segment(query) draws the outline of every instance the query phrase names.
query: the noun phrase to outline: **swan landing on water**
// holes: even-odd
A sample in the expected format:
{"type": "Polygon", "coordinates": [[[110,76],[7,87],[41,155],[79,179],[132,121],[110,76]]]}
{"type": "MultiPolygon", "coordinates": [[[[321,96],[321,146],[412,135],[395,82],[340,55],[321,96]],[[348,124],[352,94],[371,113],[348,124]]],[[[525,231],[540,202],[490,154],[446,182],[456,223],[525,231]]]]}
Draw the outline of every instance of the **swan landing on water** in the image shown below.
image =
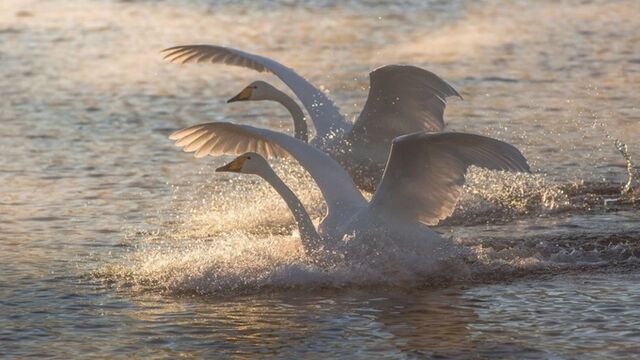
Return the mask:
{"type": "Polygon", "coordinates": [[[445,133],[416,133],[398,137],[393,142],[389,158],[379,186],[370,202],[365,199],[343,167],[326,153],[300,140],[279,132],[243,125],[224,123],[207,123],[176,131],[169,137],[186,151],[195,151],[197,156],[227,154],[241,152],[241,156],[216,171],[236,172],[261,176],[280,194],[292,212],[299,228],[305,252],[316,260],[324,250],[333,248],[347,236],[353,241],[372,241],[381,237],[413,242],[420,241],[443,243],[443,239],[426,225],[436,224],[451,214],[461,193],[465,174],[471,165],[493,170],[530,172],[526,158],[514,146],[498,140],[479,135],[449,132],[445,133]],[[316,229],[301,202],[275,173],[262,155],[268,156],[292,156],[306,169],[319,187],[327,206],[327,214],[316,229]],[[243,153],[243,148],[259,149],[258,151],[243,153]]]}
{"type": "MultiPolygon", "coordinates": [[[[317,134],[309,143],[329,154],[348,171],[359,188],[373,193],[380,181],[393,139],[402,135],[422,131],[440,132],[444,127],[443,117],[447,97],[460,95],[453,87],[436,75],[426,70],[410,65],[386,65],[371,72],[369,93],[364,107],[355,122],[347,121],[330,99],[321,91],[291,69],[276,61],[266,57],[231,48],[213,45],[182,45],[163,50],[166,59],[173,62],[220,63],[245,67],[261,72],[270,72],[282,80],[298,97],[309,114],[317,134]]],[[[287,108],[293,116],[296,136],[306,142],[309,137],[306,123],[302,111],[293,99],[265,82],[259,81],[249,85],[230,101],[253,100],[271,100],[279,102],[287,108]]]]}

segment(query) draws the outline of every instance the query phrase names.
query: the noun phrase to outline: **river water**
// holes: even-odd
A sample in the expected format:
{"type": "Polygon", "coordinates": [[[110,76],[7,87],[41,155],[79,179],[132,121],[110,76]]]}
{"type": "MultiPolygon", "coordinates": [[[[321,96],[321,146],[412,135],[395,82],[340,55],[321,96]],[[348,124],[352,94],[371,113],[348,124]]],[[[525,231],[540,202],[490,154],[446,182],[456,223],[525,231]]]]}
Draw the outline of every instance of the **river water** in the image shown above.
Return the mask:
{"type": "MultiPolygon", "coordinates": [[[[627,180],[627,163],[616,147],[616,140],[627,145],[629,159],[640,159],[640,21],[637,1],[403,1],[394,3],[347,1],[121,1],[3,0],[0,5],[0,274],[0,353],[8,357],[174,357],[178,356],[348,358],[624,358],[640,354],[640,215],[632,194],[620,195],[627,180]],[[371,266],[319,269],[301,261],[302,250],[292,218],[278,195],[257,178],[215,173],[214,169],[230,158],[195,159],[177,148],[166,138],[172,130],[206,121],[233,121],[291,132],[289,116],[279,105],[261,102],[228,104],[224,102],[253,80],[262,79],[284,88],[274,77],[239,68],[216,65],[180,65],[163,62],[160,49],[188,43],[210,43],[234,47],[276,58],[327,91],[345,115],[355,117],[367,97],[368,71],[388,63],[410,63],[427,68],[450,82],[465,98],[450,100],[446,114],[448,129],[486,134],[515,144],[527,156],[535,174],[525,176],[473,171],[456,212],[435,229],[467,249],[464,257],[428,274],[414,272],[423,262],[395,256],[383,271],[371,266]]],[[[325,206],[308,176],[294,164],[274,160],[273,165],[317,219],[325,206]]]]}

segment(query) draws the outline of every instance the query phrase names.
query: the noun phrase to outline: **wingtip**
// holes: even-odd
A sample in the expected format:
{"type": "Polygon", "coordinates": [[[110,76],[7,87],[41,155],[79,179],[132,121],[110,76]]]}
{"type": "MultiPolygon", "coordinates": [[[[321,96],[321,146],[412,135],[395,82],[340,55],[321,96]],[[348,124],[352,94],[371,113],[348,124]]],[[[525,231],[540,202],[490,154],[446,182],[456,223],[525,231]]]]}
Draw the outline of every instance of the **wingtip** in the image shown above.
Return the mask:
{"type": "Polygon", "coordinates": [[[445,95],[448,97],[457,97],[462,100],[464,100],[464,99],[460,93],[447,81],[441,78],[440,79],[441,81],[445,83],[448,88],[449,92],[449,93],[445,95]]]}
{"type": "Polygon", "coordinates": [[[177,46],[172,46],[164,49],[160,52],[166,52],[176,50],[183,49],[187,47],[194,46],[192,45],[175,45],[177,46]]]}
{"type": "Polygon", "coordinates": [[[517,166],[514,166],[514,170],[525,173],[530,174],[532,173],[531,168],[529,164],[527,159],[521,151],[514,146],[512,145],[519,155],[519,158],[515,164],[517,166]]]}
{"type": "MultiPolygon", "coordinates": [[[[160,53],[163,54],[173,52],[173,51],[182,49],[184,47],[182,46],[171,46],[173,47],[168,47],[161,50],[160,53]]],[[[165,57],[165,58],[170,55],[171,54],[166,54],[165,57]]]]}
{"type": "Polygon", "coordinates": [[[177,45],[179,46],[174,46],[166,48],[160,51],[160,54],[164,54],[163,59],[164,60],[168,60],[169,62],[173,62],[180,58],[181,58],[185,51],[186,50],[195,45],[177,45]]]}

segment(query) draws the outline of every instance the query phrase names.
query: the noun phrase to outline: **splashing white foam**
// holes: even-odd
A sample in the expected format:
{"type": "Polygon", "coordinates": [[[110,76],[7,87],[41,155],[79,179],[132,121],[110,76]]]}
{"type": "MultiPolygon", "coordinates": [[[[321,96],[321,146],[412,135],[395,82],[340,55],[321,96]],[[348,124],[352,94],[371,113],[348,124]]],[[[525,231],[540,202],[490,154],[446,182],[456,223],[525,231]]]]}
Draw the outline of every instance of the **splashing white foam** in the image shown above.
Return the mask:
{"type": "Polygon", "coordinates": [[[171,294],[234,295],[274,290],[385,286],[383,287],[429,287],[460,283],[470,283],[510,279],[534,273],[607,266],[616,263],[637,263],[640,252],[636,245],[638,236],[606,236],[598,237],[534,236],[526,239],[474,237],[450,242],[444,251],[434,251],[433,242],[409,243],[384,240],[353,247],[348,259],[337,259],[327,265],[319,266],[306,256],[298,235],[259,235],[242,232],[215,235],[215,237],[186,240],[171,238],[172,234],[165,234],[164,241],[141,242],[125,255],[102,267],[97,275],[141,291],[160,291],[171,294]]]}
{"type": "Polygon", "coordinates": [[[412,249],[396,246],[391,242],[382,248],[369,248],[366,254],[353,252],[349,260],[338,260],[320,267],[305,255],[299,237],[282,235],[261,237],[245,233],[219,235],[212,239],[200,239],[188,241],[178,240],[141,244],[123,258],[104,267],[99,275],[115,278],[125,284],[144,289],[155,289],[171,293],[234,294],[275,288],[280,289],[307,287],[311,288],[378,285],[391,286],[404,286],[419,283],[439,283],[466,276],[466,271],[462,262],[458,260],[459,254],[450,253],[445,258],[434,256],[433,247],[429,243],[417,244],[412,249]]]}

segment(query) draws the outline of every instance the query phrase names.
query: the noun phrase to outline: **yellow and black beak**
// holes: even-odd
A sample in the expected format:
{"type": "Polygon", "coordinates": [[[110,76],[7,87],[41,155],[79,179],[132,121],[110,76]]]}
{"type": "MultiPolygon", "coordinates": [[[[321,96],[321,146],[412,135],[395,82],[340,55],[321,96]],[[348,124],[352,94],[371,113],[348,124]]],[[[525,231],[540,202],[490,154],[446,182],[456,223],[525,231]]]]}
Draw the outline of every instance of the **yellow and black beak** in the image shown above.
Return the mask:
{"type": "Polygon", "coordinates": [[[244,156],[240,156],[229,163],[223,166],[216,169],[215,171],[218,172],[240,172],[246,159],[244,156]]]}
{"type": "Polygon", "coordinates": [[[247,88],[243,89],[240,93],[233,97],[226,101],[229,103],[240,101],[245,101],[250,99],[252,92],[253,89],[250,87],[245,87],[247,88]]]}

